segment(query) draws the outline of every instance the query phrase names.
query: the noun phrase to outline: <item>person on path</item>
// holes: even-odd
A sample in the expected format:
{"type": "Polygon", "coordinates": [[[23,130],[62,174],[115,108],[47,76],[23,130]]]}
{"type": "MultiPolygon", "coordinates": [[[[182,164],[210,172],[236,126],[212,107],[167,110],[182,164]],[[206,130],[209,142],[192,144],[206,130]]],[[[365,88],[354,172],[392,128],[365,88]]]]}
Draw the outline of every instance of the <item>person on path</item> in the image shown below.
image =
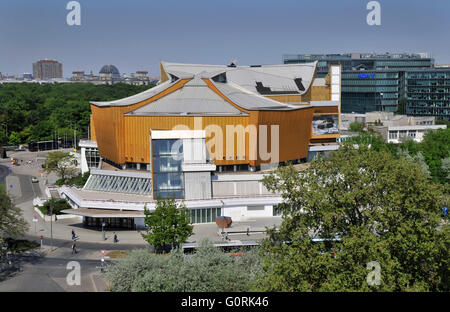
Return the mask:
{"type": "Polygon", "coordinates": [[[75,241],[72,245],[72,254],[76,253],[74,254],[76,254],[77,252],[76,248],[76,244],[75,241]]]}
{"type": "Polygon", "coordinates": [[[117,243],[118,242],[117,235],[114,231],[114,243],[117,243]]]}

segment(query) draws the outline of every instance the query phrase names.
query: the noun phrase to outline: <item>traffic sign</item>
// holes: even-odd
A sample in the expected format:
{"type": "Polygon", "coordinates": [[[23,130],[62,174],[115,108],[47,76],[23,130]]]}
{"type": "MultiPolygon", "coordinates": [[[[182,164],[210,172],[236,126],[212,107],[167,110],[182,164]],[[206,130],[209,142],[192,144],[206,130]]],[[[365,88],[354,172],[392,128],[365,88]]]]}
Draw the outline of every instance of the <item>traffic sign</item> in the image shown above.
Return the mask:
{"type": "Polygon", "coordinates": [[[102,250],[100,251],[102,255],[105,255],[106,251],[107,250],[102,250]]]}

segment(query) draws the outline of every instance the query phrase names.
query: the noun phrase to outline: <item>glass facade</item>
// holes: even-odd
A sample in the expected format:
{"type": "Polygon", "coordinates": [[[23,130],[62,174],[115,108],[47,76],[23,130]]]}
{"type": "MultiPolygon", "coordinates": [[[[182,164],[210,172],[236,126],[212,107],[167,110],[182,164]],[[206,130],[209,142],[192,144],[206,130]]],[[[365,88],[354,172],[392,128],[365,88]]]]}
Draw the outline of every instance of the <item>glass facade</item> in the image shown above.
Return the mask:
{"type": "Polygon", "coordinates": [[[190,219],[192,224],[201,223],[211,223],[216,221],[216,217],[221,215],[221,208],[204,208],[202,209],[194,209],[190,210],[190,219]]]}
{"type": "Polygon", "coordinates": [[[406,115],[419,116],[435,116],[436,118],[450,120],[450,68],[446,69],[437,69],[433,71],[428,70],[408,72],[404,73],[401,88],[402,97],[406,100],[405,111],[406,115]]]}
{"type": "Polygon", "coordinates": [[[342,81],[341,108],[343,113],[353,113],[351,112],[363,113],[380,110],[389,111],[396,111],[399,92],[399,72],[386,72],[374,71],[370,72],[364,71],[348,71],[342,73],[342,81]]]}
{"type": "Polygon", "coordinates": [[[398,101],[403,97],[407,101],[405,113],[409,115],[426,116],[434,116],[438,118],[449,119],[450,113],[448,91],[450,69],[446,70],[434,68],[434,60],[424,55],[414,54],[323,54],[319,55],[307,54],[299,55],[283,55],[284,64],[292,64],[318,61],[317,70],[317,77],[326,77],[330,64],[340,64],[342,68],[341,112],[346,113],[364,113],[372,111],[391,111],[396,112],[398,101]]]}
{"type": "Polygon", "coordinates": [[[109,192],[126,193],[142,195],[147,195],[151,194],[151,178],[132,177],[122,176],[115,176],[103,175],[91,174],[84,188],[87,190],[104,191],[109,192]]]}
{"type": "Polygon", "coordinates": [[[99,168],[100,160],[100,156],[97,148],[86,148],[85,150],[85,154],[87,162],[88,168],[91,169],[97,169],[99,168]]]}
{"type": "Polygon", "coordinates": [[[177,198],[181,199],[184,198],[184,182],[182,169],[183,155],[183,145],[182,140],[170,139],[157,139],[152,141],[153,164],[154,194],[155,198],[161,197],[162,198],[177,198]]]}

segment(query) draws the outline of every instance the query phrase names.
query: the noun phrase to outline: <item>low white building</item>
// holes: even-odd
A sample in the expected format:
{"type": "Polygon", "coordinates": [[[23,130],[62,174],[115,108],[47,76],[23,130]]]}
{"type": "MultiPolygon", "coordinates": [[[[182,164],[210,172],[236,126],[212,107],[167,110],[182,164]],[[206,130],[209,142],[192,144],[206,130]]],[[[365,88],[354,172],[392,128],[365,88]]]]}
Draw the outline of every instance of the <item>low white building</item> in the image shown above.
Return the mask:
{"type": "Polygon", "coordinates": [[[83,170],[89,169],[91,174],[83,188],[62,186],[59,190],[60,196],[67,199],[73,208],[63,212],[83,217],[84,226],[98,227],[105,221],[109,226],[136,229],[144,228],[144,209],[155,210],[157,197],[173,197],[191,211],[191,223],[214,223],[217,216],[230,216],[233,221],[242,221],[252,218],[277,216],[276,206],[283,201],[280,195],[269,192],[262,183],[265,174],[251,172],[215,173],[216,165],[209,160],[205,144],[205,130],[150,130],[152,163],[143,170],[108,170],[91,168],[87,159],[88,148],[96,149],[95,142],[89,141],[80,142],[82,159],[81,163],[83,170]]]}

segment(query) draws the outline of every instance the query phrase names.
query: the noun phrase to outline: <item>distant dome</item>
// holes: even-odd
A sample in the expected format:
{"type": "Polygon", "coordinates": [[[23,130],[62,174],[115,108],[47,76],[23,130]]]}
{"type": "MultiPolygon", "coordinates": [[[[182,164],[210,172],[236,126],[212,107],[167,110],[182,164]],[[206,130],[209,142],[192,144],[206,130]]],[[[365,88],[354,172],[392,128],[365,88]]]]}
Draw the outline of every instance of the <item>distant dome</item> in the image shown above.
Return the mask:
{"type": "Polygon", "coordinates": [[[113,65],[106,65],[102,67],[100,71],[100,74],[107,74],[120,75],[119,70],[113,65]]]}

